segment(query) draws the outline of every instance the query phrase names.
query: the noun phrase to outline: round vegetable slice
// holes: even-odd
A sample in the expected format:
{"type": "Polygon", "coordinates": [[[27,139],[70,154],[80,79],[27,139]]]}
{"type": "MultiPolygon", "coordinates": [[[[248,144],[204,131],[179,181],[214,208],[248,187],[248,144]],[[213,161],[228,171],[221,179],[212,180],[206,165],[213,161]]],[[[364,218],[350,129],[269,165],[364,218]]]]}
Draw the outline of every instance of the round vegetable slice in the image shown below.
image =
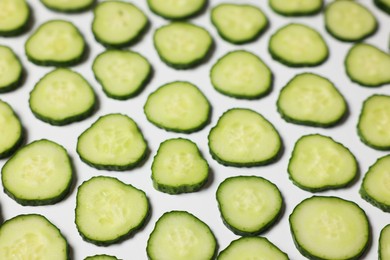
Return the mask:
{"type": "Polygon", "coordinates": [[[0,44],[0,93],[8,92],[13,90],[20,86],[22,81],[23,75],[23,68],[21,63],[19,59],[16,55],[11,48],[0,44]]]}
{"type": "Polygon", "coordinates": [[[15,36],[25,32],[29,25],[31,14],[30,8],[26,1],[27,0],[2,0],[0,3],[0,36],[15,36]]]}
{"type": "Polygon", "coordinates": [[[267,65],[257,56],[247,51],[240,50],[228,53],[218,60],[213,66],[210,73],[211,82],[216,90],[223,94],[237,98],[248,99],[254,99],[262,97],[270,92],[272,87],[273,76],[271,71],[267,65]]]}
{"type": "Polygon", "coordinates": [[[21,123],[18,117],[15,113],[10,105],[4,101],[0,100],[0,158],[4,158],[14,153],[19,147],[22,143],[24,134],[21,123]]]}
{"type": "Polygon", "coordinates": [[[96,105],[96,98],[93,89],[87,81],[79,74],[69,69],[62,68],[58,68],[45,75],[35,86],[31,92],[29,102],[31,110],[36,117],[53,125],[64,125],[85,119],[93,113],[96,105]]]}
{"type": "Polygon", "coordinates": [[[390,224],[386,225],[381,231],[379,239],[379,243],[378,254],[379,260],[385,260],[390,259],[390,224]]]}
{"type": "Polygon", "coordinates": [[[178,20],[190,18],[195,16],[201,12],[205,8],[207,4],[207,0],[169,0],[171,1],[163,0],[148,0],[147,2],[150,9],[156,14],[162,17],[167,19],[178,20]]]}
{"type": "Polygon", "coordinates": [[[101,255],[99,255],[89,256],[83,259],[86,260],[120,260],[114,256],[103,254],[101,255]]]}
{"type": "Polygon", "coordinates": [[[223,3],[214,7],[211,12],[211,20],[221,37],[227,41],[236,44],[243,44],[257,39],[268,26],[268,19],[262,11],[257,6],[242,4],[231,4],[223,3]]]}
{"type": "Polygon", "coordinates": [[[357,259],[363,254],[367,247],[369,242],[370,232],[368,219],[365,213],[356,203],[336,197],[330,197],[314,196],[300,202],[294,209],[289,218],[291,231],[296,247],[302,254],[310,259],[326,259],[330,260],[343,259],[357,259]]]}
{"type": "Polygon", "coordinates": [[[96,0],[41,0],[42,4],[43,4],[48,8],[54,11],[65,13],[77,13],[85,11],[89,9],[95,4],[96,0]]]}
{"type": "Polygon", "coordinates": [[[269,4],[272,10],[279,14],[280,14],[284,16],[307,16],[316,14],[320,12],[322,8],[323,2],[323,0],[269,0],[269,4]]]}

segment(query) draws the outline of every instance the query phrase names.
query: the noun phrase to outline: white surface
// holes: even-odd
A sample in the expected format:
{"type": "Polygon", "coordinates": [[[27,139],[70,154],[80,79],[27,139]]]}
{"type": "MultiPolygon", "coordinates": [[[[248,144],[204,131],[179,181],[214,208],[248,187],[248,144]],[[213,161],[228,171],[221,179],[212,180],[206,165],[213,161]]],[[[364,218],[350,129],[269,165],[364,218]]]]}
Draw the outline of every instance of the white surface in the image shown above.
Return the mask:
{"type": "MultiPolygon", "coordinates": [[[[191,22],[206,27],[215,39],[216,49],[209,61],[195,69],[180,71],[175,70],[162,63],[153,47],[152,40],[154,29],[168,22],[149,11],[145,0],[131,1],[141,8],[148,16],[152,26],[143,39],[131,48],[148,58],[156,71],[153,79],[140,95],[127,101],[119,101],[107,98],[92,74],[91,67],[93,59],[105,49],[94,40],[90,27],[92,19],[92,11],[73,15],[59,14],[48,10],[37,0],[30,0],[35,19],[34,28],[22,36],[14,38],[0,38],[0,44],[11,46],[21,59],[28,73],[27,80],[22,87],[10,93],[0,94],[0,98],[10,104],[20,117],[23,124],[27,131],[27,142],[44,138],[57,142],[66,148],[73,160],[76,171],[76,182],[69,196],[61,202],[51,206],[25,207],[18,204],[0,191],[1,216],[4,221],[19,214],[36,213],[43,214],[59,228],[68,240],[72,251],[72,259],[82,259],[87,256],[97,254],[110,254],[122,259],[146,259],[146,242],[158,218],[165,212],[172,210],[186,210],[195,215],[209,225],[218,240],[219,251],[223,249],[233,240],[239,238],[226,228],[222,223],[215,198],[215,192],[220,182],[229,176],[242,175],[257,175],[267,178],[278,186],[284,197],[286,208],[279,222],[262,235],[266,237],[293,259],[305,259],[295,247],[289,229],[288,218],[294,207],[303,199],[314,195],[297,187],[287,178],[287,165],[295,141],[302,135],[313,133],[319,133],[329,136],[342,143],[352,151],[358,160],[361,170],[359,179],[353,186],[343,189],[317,193],[317,195],[332,195],[356,202],[367,212],[372,228],[372,242],[364,259],[377,259],[378,240],[380,229],[390,222],[390,214],[382,211],[363,200],[358,193],[363,175],[376,159],[389,153],[369,148],[360,141],[356,132],[357,121],[363,100],[375,93],[390,95],[390,85],[377,88],[365,88],[351,82],[345,73],[343,63],[345,55],[352,44],[340,42],[334,39],[325,31],[322,13],[313,17],[287,18],[275,14],[269,7],[266,0],[227,1],[223,2],[247,3],[260,6],[270,20],[270,28],[255,42],[239,46],[232,45],[222,40],[217,34],[209,19],[210,8],[191,22]],[[28,106],[29,93],[36,82],[53,68],[40,67],[28,62],[24,53],[24,43],[28,36],[43,22],[54,18],[70,20],[75,23],[84,35],[91,50],[87,61],[72,68],[84,76],[94,87],[100,102],[100,107],[94,115],[84,121],[61,127],[52,126],[35,118],[28,106]],[[149,197],[152,209],[151,217],[142,230],[123,242],[106,247],[99,247],[82,240],[77,231],[74,220],[76,189],[83,181],[97,175],[114,176],[145,191],[149,197]],[[280,133],[283,139],[285,150],[280,160],[273,164],[267,166],[247,168],[223,167],[210,157],[207,144],[207,135],[222,113],[231,107],[241,107],[254,109],[271,121],[280,133]],[[125,172],[111,172],[94,169],[81,162],[75,150],[77,137],[96,120],[99,116],[115,112],[125,113],[137,122],[149,144],[150,155],[144,166],[125,172]],[[294,75],[307,71],[317,73],[330,79],[345,97],[350,109],[350,114],[345,122],[335,127],[327,129],[296,125],[285,122],[276,111],[276,100],[280,90],[294,75]],[[197,85],[206,95],[213,106],[211,123],[202,130],[189,135],[172,133],[159,129],[147,121],[143,111],[143,106],[149,93],[165,83],[177,80],[187,80],[197,85]],[[159,144],[166,139],[180,136],[195,141],[211,167],[211,177],[206,187],[199,192],[173,196],[156,191],[152,186],[150,166],[159,144]],[[275,77],[273,91],[263,99],[249,101],[239,100],[224,96],[214,90],[209,80],[209,70],[216,60],[229,51],[239,49],[249,50],[260,56],[273,72],[275,77]],[[269,37],[281,26],[291,22],[300,22],[317,28],[325,39],[330,49],[330,56],[327,62],[318,67],[293,69],[272,60],[267,50],[269,37]]],[[[374,6],[371,1],[359,1],[372,11],[378,19],[380,24],[378,32],[365,41],[385,50],[388,48],[390,29],[390,17],[374,6]]],[[[210,7],[223,1],[211,0],[210,7]]],[[[0,163],[1,168],[6,160],[2,159],[0,163]]]]}

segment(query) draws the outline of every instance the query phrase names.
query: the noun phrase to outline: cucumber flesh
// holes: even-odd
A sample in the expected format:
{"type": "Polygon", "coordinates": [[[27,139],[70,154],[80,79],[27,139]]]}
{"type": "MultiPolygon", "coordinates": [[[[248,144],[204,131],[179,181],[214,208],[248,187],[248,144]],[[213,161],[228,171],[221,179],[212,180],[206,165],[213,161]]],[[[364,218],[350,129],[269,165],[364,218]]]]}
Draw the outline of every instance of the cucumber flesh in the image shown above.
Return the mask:
{"type": "Polygon", "coordinates": [[[269,4],[273,11],[284,16],[304,16],[316,14],[321,11],[322,6],[323,4],[323,0],[269,0],[269,4]]]}
{"type": "Polygon", "coordinates": [[[353,202],[336,197],[330,197],[314,196],[300,202],[294,209],[289,218],[290,226],[294,241],[297,248],[302,254],[310,259],[325,259],[329,260],[346,259],[358,259],[364,252],[368,245],[370,235],[369,224],[366,214],[358,205],[353,202]]]}
{"type": "Polygon", "coordinates": [[[379,249],[378,247],[379,260],[389,260],[390,258],[390,223],[381,230],[379,241],[379,249]]]}
{"type": "Polygon", "coordinates": [[[156,14],[164,18],[168,19],[177,20],[186,19],[192,17],[196,15],[203,10],[207,3],[207,0],[148,0],[147,2],[150,9],[156,14]]]}
{"type": "Polygon", "coordinates": [[[87,10],[92,7],[96,0],[41,0],[42,3],[48,8],[54,11],[66,13],[76,13],[81,12],[87,10]]]}
{"type": "Polygon", "coordinates": [[[0,93],[11,91],[18,87],[21,82],[23,74],[23,70],[22,65],[20,61],[11,48],[6,46],[0,45],[0,93]]]}
{"type": "Polygon", "coordinates": [[[0,158],[4,158],[10,155],[21,145],[23,138],[23,132],[21,123],[19,119],[9,104],[1,100],[0,101],[0,158]]]}
{"type": "Polygon", "coordinates": [[[102,254],[104,255],[99,255],[89,256],[83,259],[86,260],[120,260],[114,256],[109,256],[111,255],[102,254]]]}
{"type": "Polygon", "coordinates": [[[28,25],[30,18],[31,12],[26,0],[2,0],[0,3],[0,36],[14,36],[24,32],[28,25]]]}

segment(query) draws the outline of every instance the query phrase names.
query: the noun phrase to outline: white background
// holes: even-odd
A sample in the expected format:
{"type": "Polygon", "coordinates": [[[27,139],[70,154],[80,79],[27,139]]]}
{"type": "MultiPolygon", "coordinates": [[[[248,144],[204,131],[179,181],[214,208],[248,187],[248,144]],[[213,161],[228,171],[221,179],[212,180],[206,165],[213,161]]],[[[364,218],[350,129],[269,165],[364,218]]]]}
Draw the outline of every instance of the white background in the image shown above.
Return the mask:
{"type": "MultiPolygon", "coordinates": [[[[19,214],[36,213],[43,214],[59,228],[67,239],[71,248],[72,259],[82,259],[87,256],[97,254],[110,254],[122,259],[146,259],[146,242],[158,218],[165,212],[172,210],[185,210],[195,215],[209,225],[218,240],[219,251],[223,249],[233,240],[239,238],[226,228],[222,223],[215,198],[215,192],[220,182],[229,176],[242,175],[256,175],[264,177],[276,184],[282,192],[286,208],[279,221],[266,232],[262,234],[293,259],[305,259],[294,246],[288,224],[288,218],[294,207],[302,200],[313,195],[296,187],[288,178],[287,165],[294,144],[299,137],[306,134],[317,133],[330,136],[350,149],[359,162],[360,174],[358,181],[348,188],[318,193],[316,195],[333,195],[357,202],[368,215],[372,228],[372,242],[364,259],[377,259],[379,231],[390,222],[390,214],[382,211],[363,200],[358,193],[363,175],[374,162],[389,152],[377,151],[368,147],[359,140],[356,130],[357,121],[363,101],[370,95],[377,93],[390,95],[390,85],[377,88],[366,88],[351,82],[346,75],[343,64],[346,53],[353,44],[339,42],[331,37],[324,29],[323,13],[312,17],[294,18],[286,18],[276,14],[269,8],[267,1],[244,0],[238,1],[224,1],[232,3],[246,3],[259,6],[269,18],[271,27],[254,43],[237,46],[226,42],[219,37],[210,22],[210,9],[190,21],[208,29],[216,43],[216,49],[209,61],[196,68],[183,71],[174,70],[161,62],[153,46],[152,39],[154,29],[169,22],[150,12],[145,0],[131,1],[146,13],[151,22],[151,27],[142,40],[130,48],[148,58],[156,71],[152,80],[140,95],[126,101],[118,101],[106,97],[93,75],[91,68],[92,60],[105,49],[94,40],[90,28],[93,16],[91,11],[80,14],[69,15],[56,13],[48,10],[37,0],[29,0],[34,16],[34,27],[26,34],[13,38],[0,38],[0,44],[12,47],[19,57],[27,71],[27,79],[23,86],[13,92],[0,94],[0,99],[9,103],[20,117],[27,134],[27,143],[44,138],[57,142],[67,149],[74,163],[76,180],[69,196],[55,205],[34,207],[26,207],[18,204],[0,191],[1,219],[6,220],[19,214]],[[100,107],[94,115],[84,121],[61,127],[49,125],[35,118],[28,106],[29,93],[37,81],[53,68],[36,66],[28,61],[24,53],[24,44],[29,35],[42,23],[51,19],[64,19],[74,22],[83,34],[90,48],[88,60],[72,68],[83,75],[93,86],[99,99],[100,107]],[[151,204],[151,217],[142,230],[123,242],[106,247],[100,247],[81,240],[74,223],[74,214],[76,189],[84,181],[96,175],[113,176],[146,192],[151,204]],[[272,122],[282,136],[285,150],[280,160],[268,166],[246,168],[224,167],[211,158],[207,144],[207,135],[222,113],[232,107],[251,108],[260,113],[272,122]],[[111,172],[94,169],[81,162],[75,150],[77,137],[99,117],[106,114],[117,112],[126,114],[136,121],[148,142],[150,154],[146,162],[140,167],[126,172],[111,172]],[[350,113],[346,121],[335,127],[327,129],[295,125],[284,121],[277,112],[275,103],[281,88],[295,75],[304,72],[315,72],[330,79],[345,97],[349,105],[350,113]],[[189,135],[172,133],[159,129],[147,121],[143,111],[143,106],[149,93],[165,83],[178,80],[185,80],[196,84],[206,95],[213,107],[211,122],[203,130],[189,135]],[[150,166],[159,144],[167,138],[184,137],[196,142],[211,168],[211,177],[205,188],[195,193],[179,195],[169,195],[156,191],[152,186],[150,166]],[[216,60],[228,52],[236,49],[245,49],[257,54],[273,71],[275,78],[273,91],[265,97],[258,100],[246,101],[224,96],[213,89],[209,79],[209,70],[216,60]],[[313,68],[289,68],[272,60],[267,50],[269,37],[280,27],[291,22],[299,22],[315,27],[325,39],[330,49],[330,57],[323,65],[313,68]]],[[[379,22],[379,29],[375,35],[365,41],[388,51],[390,28],[390,18],[368,1],[359,1],[375,14],[379,22]]],[[[223,0],[210,0],[210,7],[215,6],[223,0]]],[[[5,162],[5,158],[0,163],[1,168],[5,162]]]]}

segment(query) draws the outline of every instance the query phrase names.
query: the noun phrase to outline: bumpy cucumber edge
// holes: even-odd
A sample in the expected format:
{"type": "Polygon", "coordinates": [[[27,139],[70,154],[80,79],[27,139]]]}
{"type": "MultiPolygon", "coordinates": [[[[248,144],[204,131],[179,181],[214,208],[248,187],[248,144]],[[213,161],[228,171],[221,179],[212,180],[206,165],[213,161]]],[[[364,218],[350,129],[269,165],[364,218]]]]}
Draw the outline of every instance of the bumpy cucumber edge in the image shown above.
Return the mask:
{"type": "Polygon", "coordinates": [[[150,0],[147,0],[147,3],[150,10],[155,14],[165,19],[175,21],[179,21],[188,19],[193,18],[204,12],[207,9],[208,3],[209,5],[208,0],[204,0],[204,1],[203,5],[198,8],[198,9],[193,11],[193,12],[188,14],[184,16],[177,17],[173,16],[165,15],[159,12],[154,8],[153,9],[153,5],[150,4],[150,0]]]}
{"type": "Polygon", "coordinates": [[[374,4],[381,10],[388,14],[390,14],[390,6],[385,4],[382,0],[374,0],[374,4]]]}

